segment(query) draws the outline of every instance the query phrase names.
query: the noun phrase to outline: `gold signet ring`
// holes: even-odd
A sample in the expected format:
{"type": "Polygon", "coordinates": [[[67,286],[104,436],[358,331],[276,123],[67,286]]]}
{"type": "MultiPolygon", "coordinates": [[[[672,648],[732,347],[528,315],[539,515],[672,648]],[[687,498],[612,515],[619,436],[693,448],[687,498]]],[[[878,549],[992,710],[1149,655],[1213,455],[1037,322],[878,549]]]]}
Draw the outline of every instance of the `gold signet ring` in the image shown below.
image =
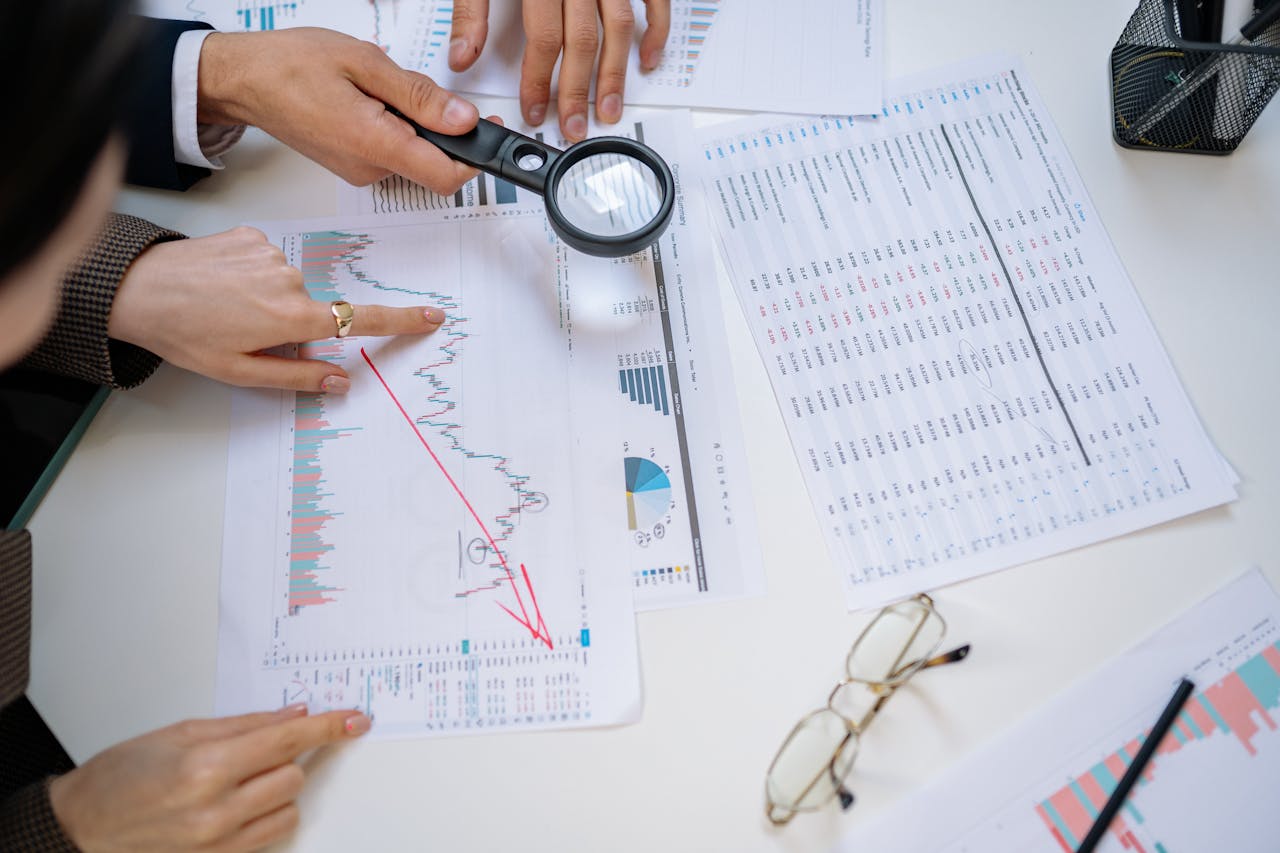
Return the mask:
{"type": "Polygon", "coordinates": [[[332,301],[330,307],[331,311],[336,323],[336,334],[339,338],[348,336],[354,315],[353,306],[347,302],[342,300],[332,301]]]}

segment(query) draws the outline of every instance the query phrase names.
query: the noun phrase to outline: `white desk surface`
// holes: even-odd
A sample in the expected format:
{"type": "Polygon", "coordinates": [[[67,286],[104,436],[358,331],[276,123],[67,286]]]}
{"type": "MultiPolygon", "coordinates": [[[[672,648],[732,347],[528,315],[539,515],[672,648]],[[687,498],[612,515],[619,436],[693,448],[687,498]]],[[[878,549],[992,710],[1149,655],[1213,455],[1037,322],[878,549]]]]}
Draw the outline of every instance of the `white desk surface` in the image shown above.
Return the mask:
{"type": "MultiPolygon", "coordinates": [[[[726,281],[721,282],[748,452],[752,458],[768,594],[754,600],[642,614],[637,618],[646,697],[642,722],[622,728],[352,744],[314,759],[295,850],[822,850],[849,827],[918,787],[1078,678],[1255,563],[1280,587],[1280,383],[1275,379],[1280,290],[1276,244],[1280,237],[1280,105],[1272,103],[1236,153],[1226,158],[1124,150],[1110,138],[1108,54],[1135,4],[1105,0],[1063,2],[886,0],[887,73],[892,77],[993,50],[1021,54],[1047,103],[1163,340],[1214,440],[1243,478],[1238,502],[1169,524],[944,589],[936,597],[953,639],[973,642],[967,662],[917,680],[870,729],[851,783],[860,800],[848,815],[833,807],[775,831],[762,818],[762,774],[794,720],[823,701],[865,616],[847,612],[764,372],[726,281]]],[[[77,761],[141,731],[212,712],[229,390],[167,366],[138,391],[113,394],[33,521],[36,561],[32,698],[77,761]]],[[[326,172],[263,136],[251,135],[227,157],[231,168],[184,194],[129,190],[120,208],[200,236],[253,220],[323,215],[334,212],[334,182],[326,172]]]]}

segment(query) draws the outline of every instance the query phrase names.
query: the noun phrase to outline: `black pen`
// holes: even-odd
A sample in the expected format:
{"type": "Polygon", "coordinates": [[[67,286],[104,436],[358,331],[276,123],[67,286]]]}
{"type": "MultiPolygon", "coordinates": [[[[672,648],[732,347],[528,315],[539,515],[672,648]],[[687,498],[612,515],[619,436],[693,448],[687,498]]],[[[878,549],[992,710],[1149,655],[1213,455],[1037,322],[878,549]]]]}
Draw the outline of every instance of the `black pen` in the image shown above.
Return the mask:
{"type": "Polygon", "coordinates": [[[1107,801],[1087,834],[1077,849],[1077,853],[1091,853],[1101,840],[1158,746],[1168,732],[1182,708],[1194,689],[1194,683],[1183,677],[1174,694],[1107,801]]]}

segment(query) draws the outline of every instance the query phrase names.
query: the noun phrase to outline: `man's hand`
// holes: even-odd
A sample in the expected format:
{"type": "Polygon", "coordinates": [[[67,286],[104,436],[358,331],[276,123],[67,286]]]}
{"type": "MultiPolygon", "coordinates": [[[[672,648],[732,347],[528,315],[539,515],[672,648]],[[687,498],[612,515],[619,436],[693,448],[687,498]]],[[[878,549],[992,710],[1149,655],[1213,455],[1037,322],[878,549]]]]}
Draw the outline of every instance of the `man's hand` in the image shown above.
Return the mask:
{"type": "Polygon", "coordinates": [[[357,711],[336,711],[308,718],[305,707],[291,707],[272,713],[261,713],[218,719],[188,720],[111,747],[52,783],[49,794],[55,816],[70,839],[87,853],[205,850],[229,852],[255,850],[287,837],[298,824],[299,814],[294,802],[306,779],[295,759],[311,749],[357,737],[369,729],[370,719],[357,711]]]}
{"type": "Polygon", "coordinates": [[[298,28],[256,33],[213,33],[206,38],[200,55],[197,118],[202,123],[255,125],[355,185],[367,185],[395,172],[445,195],[453,192],[477,173],[417,136],[407,123],[390,114],[383,105],[390,104],[428,129],[455,136],[475,127],[479,114],[473,104],[443,89],[427,76],[399,68],[379,47],[327,29],[298,28]]]}
{"type": "MultiPolygon", "coordinates": [[[[342,367],[327,361],[285,358],[260,352],[280,345],[334,337],[338,328],[328,302],[313,300],[306,291],[301,272],[287,263],[283,253],[254,228],[242,227],[211,236],[156,244],[139,255],[127,271],[117,292],[108,323],[109,336],[140,346],[172,363],[229,384],[343,393],[351,383],[342,367]]],[[[366,305],[355,306],[350,335],[424,334],[437,330],[446,317],[440,309],[428,307],[398,308],[366,305]]]]}
{"type": "MultiPolygon", "coordinates": [[[[523,0],[523,21],[526,38],[519,93],[523,116],[530,125],[539,126],[546,117],[555,63],[562,53],[557,104],[561,130],[567,139],[578,142],[587,133],[587,106],[593,70],[599,51],[595,100],[597,119],[611,124],[621,118],[627,64],[635,27],[634,16],[630,0],[523,0]],[[599,36],[602,24],[603,41],[599,36]]],[[[449,59],[451,69],[459,72],[471,67],[480,54],[487,39],[489,0],[455,0],[449,59]]],[[[646,28],[639,46],[642,71],[652,71],[659,64],[670,26],[670,0],[646,0],[646,28]]]]}

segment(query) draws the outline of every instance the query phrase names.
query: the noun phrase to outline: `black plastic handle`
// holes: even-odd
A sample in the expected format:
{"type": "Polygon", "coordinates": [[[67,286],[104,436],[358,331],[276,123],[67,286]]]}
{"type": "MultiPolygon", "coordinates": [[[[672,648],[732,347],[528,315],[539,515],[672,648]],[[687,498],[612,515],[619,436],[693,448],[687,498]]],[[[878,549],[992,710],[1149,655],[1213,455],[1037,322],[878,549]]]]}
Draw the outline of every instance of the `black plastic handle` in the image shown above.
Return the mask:
{"type": "Polygon", "coordinates": [[[545,197],[547,178],[552,166],[564,152],[551,146],[482,118],[473,130],[459,135],[448,135],[424,128],[389,105],[388,110],[410,124],[418,135],[439,148],[451,158],[500,177],[545,197]],[[520,161],[533,156],[541,162],[536,168],[527,169],[520,166],[520,161]]]}

